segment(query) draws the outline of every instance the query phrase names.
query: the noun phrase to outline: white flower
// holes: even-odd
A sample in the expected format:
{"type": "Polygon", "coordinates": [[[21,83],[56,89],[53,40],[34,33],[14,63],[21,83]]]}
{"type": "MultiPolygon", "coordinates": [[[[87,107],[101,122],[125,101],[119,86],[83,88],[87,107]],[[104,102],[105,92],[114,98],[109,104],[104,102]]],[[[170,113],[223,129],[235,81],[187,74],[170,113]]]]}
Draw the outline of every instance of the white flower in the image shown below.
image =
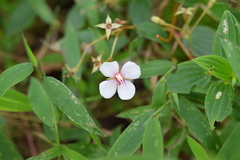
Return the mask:
{"type": "Polygon", "coordinates": [[[99,70],[101,71],[104,76],[109,77],[108,79],[100,83],[99,87],[100,93],[104,98],[108,99],[112,97],[116,92],[117,90],[119,97],[123,100],[127,100],[131,99],[134,95],[136,90],[134,85],[133,84],[130,80],[136,79],[140,77],[141,73],[140,68],[136,63],[129,61],[124,64],[120,72],[119,71],[119,67],[118,63],[116,61],[112,62],[104,62],[101,66],[99,70]]]}
{"type": "Polygon", "coordinates": [[[111,33],[111,30],[114,29],[118,28],[122,26],[121,24],[113,23],[112,22],[111,17],[110,19],[109,15],[107,15],[106,22],[107,23],[103,23],[96,25],[95,26],[95,27],[99,27],[105,29],[106,30],[106,34],[107,38],[108,39],[111,33]]]}

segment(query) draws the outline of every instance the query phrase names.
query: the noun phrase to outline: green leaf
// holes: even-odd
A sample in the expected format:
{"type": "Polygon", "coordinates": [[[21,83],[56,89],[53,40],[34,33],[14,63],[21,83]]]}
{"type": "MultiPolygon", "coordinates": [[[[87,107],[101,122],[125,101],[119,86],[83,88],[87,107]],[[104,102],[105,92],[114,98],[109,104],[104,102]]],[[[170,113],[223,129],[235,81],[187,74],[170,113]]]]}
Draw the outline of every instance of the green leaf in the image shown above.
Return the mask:
{"type": "MultiPolygon", "coordinates": [[[[99,22],[99,18],[100,12],[99,14],[98,8],[99,6],[98,1],[94,0],[83,1],[79,0],[77,1],[76,1],[78,5],[80,5],[83,10],[81,11],[86,15],[86,19],[88,20],[90,26],[93,26],[98,24],[99,22]]],[[[105,19],[104,20],[105,22],[105,19]]]]}
{"type": "Polygon", "coordinates": [[[211,28],[207,26],[197,26],[194,30],[191,35],[191,40],[190,38],[191,44],[189,43],[189,39],[182,39],[185,41],[183,41],[187,48],[191,48],[190,45],[192,45],[193,53],[194,56],[197,57],[206,55],[210,55],[212,51],[212,43],[214,36],[215,32],[216,31],[211,28]]]}
{"type": "Polygon", "coordinates": [[[138,24],[142,22],[149,21],[150,21],[151,16],[152,2],[149,0],[132,0],[134,1],[130,1],[128,8],[128,12],[130,16],[131,22],[132,20],[133,24],[138,24]]]}
{"type": "Polygon", "coordinates": [[[195,63],[190,61],[188,61],[179,64],[176,72],[172,74],[169,75],[167,79],[168,85],[168,90],[173,92],[182,93],[190,93],[191,88],[194,86],[201,87],[205,87],[209,84],[210,80],[211,80],[209,75],[205,74],[205,70],[204,70],[199,66],[195,63]]]}
{"type": "Polygon", "coordinates": [[[170,50],[170,44],[162,41],[160,39],[156,38],[156,35],[160,35],[161,37],[165,37],[166,39],[167,35],[166,31],[164,31],[162,27],[152,22],[144,22],[142,23],[141,23],[137,25],[138,33],[141,36],[152,41],[153,41],[157,42],[163,45],[166,49],[170,50]]]}
{"type": "Polygon", "coordinates": [[[212,129],[214,129],[214,122],[217,121],[222,121],[231,113],[232,109],[232,102],[234,94],[232,85],[229,83],[219,82],[221,83],[213,83],[210,87],[206,95],[205,102],[205,108],[207,116],[209,121],[210,127],[212,129]]]}
{"type": "Polygon", "coordinates": [[[179,103],[178,94],[176,92],[172,92],[173,99],[179,110],[180,110],[179,103]]]}
{"type": "Polygon", "coordinates": [[[62,150],[64,156],[65,156],[70,160],[87,160],[87,158],[86,158],[79,153],[73,150],[66,147],[63,147],[62,150]]]}
{"type": "Polygon", "coordinates": [[[189,145],[197,160],[209,160],[209,158],[206,152],[202,146],[192,138],[188,136],[187,138],[188,142],[189,145]]]}
{"type": "Polygon", "coordinates": [[[85,16],[84,11],[81,7],[80,5],[74,5],[70,10],[67,15],[67,23],[68,23],[74,27],[74,29],[79,29],[83,27],[85,23],[85,16]]]}
{"type": "Polygon", "coordinates": [[[54,17],[53,13],[48,5],[45,1],[46,0],[36,0],[38,1],[27,0],[27,1],[32,8],[32,9],[41,19],[47,23],[52,24],[54,21],[54,17]]]}
{"type": "Polygon", "coordinates": [[[52,77],[44,77],[42,83],[44,88],[51,100],[53,104],[57,106],[60,110],[68,116],[70,120],[74,122],[83,128],[87,131],[95,134],[103,136],[104,135],[101,130],[97,127],[93,120],[88,113],[85,108],[79,101],[71,91],[62,83],[56,79],[52,77]]]}
{"type": "Polygon", "coordinates": [[[168,70],[170,70],[173,65],[170,61],[164,60],[154,60],[156,61],[151,61],[147,63],[140,65],[141,73],[140,79],[141,78],[146,78],[154,76],[157,76],[165,74],[168,70]]]}
{"type": "Polygon", "coordinates": [[[163,140],[161,128],[160,121],[155,117],[154,117],[148,121],[145,128],[143,142],[143,156],[149,157],[150,156],[154,157],[159,160],[163,159],[163,149],[164,151],[163,144],[163,140]]]}
{"type": "Polygon", "coordinates": [[[74,28],[71,24],[66,24],[65,32],[64,43],[64,49],[66,53],[65,57],[66,63],[70,68],[71,68],[75,67],[80,59],[80,54],[79,44],[78,40],[77,33],[74,28]]]}
{"type": "Polygon", "coordinates": [[[124,111],[118,114],[117,117],[122,118],[128,119],[129,118],[133,120],[135,120],[140,115],[146,111],[152,108],[151,105],[147,105],[149,106],[144,106],[138,107],[131,109],[130,109],[126,111],[124,111]]]}
{"type": "Polygon", "coordinates": [[[34,19],[36,15],[30,6],[26,1],[18,1],[20,2],[16,8],[15,7],[14,11],[10,17],[8,22],[7,25],[6,30],[8,34],[12,34],[20,31],[27,27],[34,19]]]}
{"type": "MultiPolygon", "coordinates": [[[[239,65],[240,57],[240,45],[237,45],[226,39],[221,39],[221,42],[225,52],[226,56],[230,63],[233,69],[234,73],[238,79],[239,82],[240,80],[240,63],[239,65]]],[[[240,35],[239,36],[240,38],[240,35]]]]}
{"type": "Polygon", "coordinates": [[[35,157],[28,158],[27,160],[49,160],[53,159],[58,156],[62,154],[62,151],[60,147],[58,146],[47,150],[43,152],[39,155],[35,157]]]}
{"type": "Polygon", "coordinates": [[[214,130],[212,131],[211,131],[206,118],[192,103],[185,98],[183,97],[179,97],[179,101],[180,111],[176,108],[175,110],[177,113],[185,123],[188,128],[189,128],[191,132],[204,147],[209,151],[215,153],[217,153],[221,146],[221,142],[219,137],[214,130]]]}
{"type": "Polygon", "coordinates": [[[216,158],[218,160],[225,160],[223,159],[231,160],[235,160],[240,159],[240,153],[239,155],[240,151],[240,139],[239,135],[240,131],[240,122],[226,141],[219,152],[216,158]]]}
{"type": "Polygon", "coordinates": [[[53,127],[57,122],[58,118],[56,110],[47,94],[42,86],[42,85],[37,79],[33,78],[31,78],[30,85],[28,91],[28,96],[30,104],[35,114],[46,124],[51,127],[53,127]]]}
{"type": "Polygon", "coordinates": [[[36,67],[38,66],[37,61],[34,55],[29,46],[25,37],[23,33],[22,34],[22,38],[24,43],[25,49],[27,53],[29,59],[35,68],[36,67]]]}
{"type": "Polygon", "coordinates": [[[217,30],[216,34],[215,34],[212,46],[212,54],[221,56],[226,58],[226,57],[225,53],[223,49],[223,45],[221,43],[221,37],[222,37],[229,40],[233,43],[239,46],[240,46],[239,35],[240,37],[240,28],[236,19],[229,11],[225,11],[223,15],[220,23],[217,30]]]}
{"type": "Polygon", "coordinates": [[[152,108],[155,109],[155,110],[160,108],[166,101],[167,88],[167,83],[166,81],[162,81],[160,80],[157,84],[154,92],[152,98],[152,108]]]}
{"type": "Polygon", "coordinates": [[[29,104],[27,96],[21,93],[14,90],[9,90],[11,89],[7,90],[5,94],[0,98],[0,110],[4,111],[19,112],[25,112],[32,111],[32,109],[29,104]]]}
{"type": "Polygon", "coordinates": [[[5,136],[5,135],[1,129],[0,130],[0,145],[1,143],[0,148],[0,160],[23,160],[23,159],[12,142],[9,140],[7,136],[5,136]]]}
{"type": "Polygon", "coordinates": [[[195,62],[200,66],[216,77],[220,79],[229,81],[233,79],[232,78],[234,74],[231,66],[227,59],[224,58],[216,55],[205,55],[207,56],[203,56],[193,59],[194,63],[195,62]]]}
{"type": "Polygon", "coordinates": [[[124,131],[114,144],[110,150],[108,154],[108,157],[114,157],[127,156],[131,156],[139,147],[143,140],[143,136],[145,128],[146,122],[150,119],[154,112],[154,110],[150,109],[152,110],[148,110],[141,115],[130,124],[124,131]]]}
{"type": "Polygon", "coordinates": [[[11,67],[2,72],[0,76],[0,97],[2,97],[7,90],[14,85],[18,83],[24,79],[32,73],[34,69],[32,64],[28,62],[26,62],[24,63],[18,64],[11,67]]]}

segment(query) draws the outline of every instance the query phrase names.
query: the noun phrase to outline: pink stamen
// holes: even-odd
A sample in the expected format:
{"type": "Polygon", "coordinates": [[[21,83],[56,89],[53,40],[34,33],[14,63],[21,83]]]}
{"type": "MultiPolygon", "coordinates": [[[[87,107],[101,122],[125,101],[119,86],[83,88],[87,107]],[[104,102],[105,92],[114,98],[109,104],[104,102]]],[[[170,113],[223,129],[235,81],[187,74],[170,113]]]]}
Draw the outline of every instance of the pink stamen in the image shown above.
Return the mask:
{"type": "Polygon", "coordinates": [[[116,73],[114,77],[116,77],[114,78],[118,81],[118,85],[120,85],[125,82],[125,81],[121,74],[120,73],[116,73]]]}

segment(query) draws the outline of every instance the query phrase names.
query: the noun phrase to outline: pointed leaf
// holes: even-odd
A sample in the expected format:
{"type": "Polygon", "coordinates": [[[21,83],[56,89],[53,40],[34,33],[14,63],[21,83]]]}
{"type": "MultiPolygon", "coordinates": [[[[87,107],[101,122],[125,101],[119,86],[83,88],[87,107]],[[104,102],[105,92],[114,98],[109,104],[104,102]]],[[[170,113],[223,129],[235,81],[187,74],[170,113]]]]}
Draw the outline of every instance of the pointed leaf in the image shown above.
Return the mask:
{"type": "Polygon", "coordinates": [[[117,117],[129,119],[128,118],[132,119],[130,120],[135,120],[140,115],[144,112],[152,108],[151,105],[147,105],[149,106],[144,106],[138,107],[125,111],[122,112],[117,115],[117,117]]]}
{"type": "Polygon", "coordinates": [[[232,101],[234,96],[232,84],[228,83],[220,82],[222,83],[213,83],[210,87],[206,95],[205,102],[205,108],[207,116],[209,121],[210,127],[212,129],[214,129],[214,122],[217,121],[222,121],[231,113],[232,109],[232,101]]]}
{"type": "Polygon", "coordinates": [[[140,65],[141,70],[141,74],[140,78],[146,78],[154,76],[157,76],[165,74],[168,70],[170,70],[173,65],[170,61],[162,60],[154,60],[156,61],[151,61],[147,63],[140,65]]]}
{"type": "Polygon", "coordinates": [[[37,61],[32,51],[29,46],[25,37],[23,33],[22,34],[22,38],[24,43],[25,49],[27,53],[29,59],[35,68],[36,66],[37,68],[38,63],[37,65],[37,61]]]}
{"type": "Polygon", "coordinates": [[[178,65],[177,71],[174,73],[169,75],[168,79],[167,77],[168,86],[168,90],[173,92],[182,93],[189,93],[192,87],[195,86],[201,87],[205,87],[209,84],[210,80],[210,76],[206,74],[205,75],[205,70],[204,70],[199,66],[195,63],[190,61],[186,61],[188,62],[184,62],[178,65]]]}
{"type": "Polygon", "coordinates": [[[34,69],[32,64],[28,62],[23,63],[19,64],[18,64],[11,67],[2,72],[0,76],[0,97],[2,97],[7,90],[11,87],[24,79],[32,73],[34,69]]]}
{"type": "Polygon", "coordinates": [[[28,91],[28,96],[30,104],[35,114],[46,124],[51,127],[52,127],[57,123],[57,119],[58,119],[56,110],[51,101],[49,97],[42,86],[42,85],[37,79],[33,78],[31,78],[30,85],[28,91]]]}
{"type": "Polygon", "coordinates": [[[57,146],[57,147],[52,148],[47,150],[43,152],[39,155],[35,157],[28,158],[27,160],[48,160],[53,159],[58,156],[62,154],[62,152],[61,148],[57,146]]]}
{"type": "MultiPolygon", "coordinates": [[[[237,45],[226,39],[222,39],[221,37],[221,42],[225,52],[226,56],[230,63],[233,69],[234,73],[238,79],[239,82],[240,80],[240,63],[239,65],[240,57],[240,45],[237,45]]],[[[239,36],[240,38],[240,33],[239,36]]]]}
{"type": "Polygon", "coordinates": [[[41,19],[47,23],[52,24],[54,21],[54,17],[53,13],[48,5],[45,1],[46,0],[36,0],[38,1],[27,0],[27,1],[32,8],[32,9],[41,19]]]}
{"type": "Polygon", "coordinates": [[[10,88],[0,99],[0,110],[4,111],[19,112],[25,112],[32,111],[32,109],[29,104],[27,96],[21,93],[14,90],[10,90],[10,88]]]}
{"type": "Polygon", "coordinates": [[[183,97],[179,97],[180,112],[177,108],[175,110],[179,116],[183,119],[185,123],[190,130],[193,135],[200,141],[203,146],[211,152],[216,153],[217,153],[221,146],[221,142],[219,137],[214,130],[212,131],[211,131],[206,118],[192,103],[185,98],[183,97]]]}
{"type": "Polygon", "coordinates": [[[212,49],[212,54],[221,56],[226,58],[225,51],[224,53],[223,47],[221,43],[221,37],[224,36],[222,37],[231,41],[231,42],[240,46],[239,35],[240,37],[240,28],[236,19],[229,11],[225,11],[223,15],[220,23],[214,37],[212,49]]]}
{"type": "Polygon", "coordinates": [[[232,77],[234,74],[231,66],[227,59],[224,58],[216,55],[205,55],[207,56],[203,56],[193,59],[194,63],[195,62],[200,66],[216,77],[223,80],[228,80],[226,81],[232,80],[232,77]]]}
{"type": "Polygon", "coordinates": [[[151,155],[153,159],[154,157],[159,160],[162,160],[163,158],[163,149],[164,151],[163,144],[163,140],[161,128],[160,121],[155,117],[154,117],[148,121],[145,128],[143,142],[143,156],[150,157],[151,155]]]}
{"type": "Polygon", "coordinates": [[[152,97],[152,108],[156,110],[157,109],[162,106],[165,102],[166,101],[167,87],[167,82],[165,81],[159,81],[156,86],[155,90],[152,97]]]}
{"type": "Polygon", "coordinates": [[[225,160],[223,159],[231,160],[235,160],[240,159],[240,153],[239,155],[240,151],[240,139],[239,135],[240,131],[240,122],[226,141],[219,152],[216,158],[218,160],[225,160]]]}
{"type": "Polygon", "coordinates": [[[93,120],[88,113],[85,108],[79,101],[71,91],[62,83],[56,79],[52,77],[44,77],[42,83],[45,90],[54,105],[58,107],[62,112],[66,114],[69,118],[71,120],[83,128],[87,131],[95,134],[103,136],[104,135],[101,130],[97,127],[93,120]]]}
{"type": "Polygon", "coordinates": [[[197,160],[209,160],[209,158],[206,152],[202,146],[192,138],[188,136],[187,138],[188,142],[189,145],[197,160]]]}
{"type": "Polygon", "coordinates": [[[20,154],[17,150],[15,146],[14,145],[3,132],[0,128],[0,154],[1,152],[0,157],[0,159],[3,160],[23,160],[23,159],[20,154]]]}
{"type": "Polygon", "coordinates": [[[143,136],[145,128],[146,122],[150,119],[154,112],[154,110],[150,109],[152,110],[148,110],[142,114],[129,125],[120,136],[114,144],[110,150],[108,154],[108,157],[130,156],[139,148],[143,140],[143,136]]]}
{"type": "Polygon", "coordinates": [[[87,160],[87,158],[86,158],[79,153],[73,150],[66,147],[63,147],[62,149],[63,155],[70,159],[71,160],[87,160]]]}

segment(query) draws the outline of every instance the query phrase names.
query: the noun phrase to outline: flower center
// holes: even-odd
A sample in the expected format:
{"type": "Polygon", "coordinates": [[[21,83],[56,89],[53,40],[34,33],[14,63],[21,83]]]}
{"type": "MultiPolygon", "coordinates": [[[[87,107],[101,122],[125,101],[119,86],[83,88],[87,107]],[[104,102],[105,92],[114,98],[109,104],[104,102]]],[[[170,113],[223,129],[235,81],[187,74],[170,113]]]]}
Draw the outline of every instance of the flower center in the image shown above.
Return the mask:
{"type": "Polygon", "coordinates": [[[121,74],[120,73],[116,73],[114,77],[116,77],[114,78],[118,81],[118,85],[120,85],[125,82],[125,81],[121,74]]]}
{"type": "Polygon", "coordinates": [[[107,23],[106,25],[106,29],[111,29],[112,25],[112,23],[107,23]]]}

